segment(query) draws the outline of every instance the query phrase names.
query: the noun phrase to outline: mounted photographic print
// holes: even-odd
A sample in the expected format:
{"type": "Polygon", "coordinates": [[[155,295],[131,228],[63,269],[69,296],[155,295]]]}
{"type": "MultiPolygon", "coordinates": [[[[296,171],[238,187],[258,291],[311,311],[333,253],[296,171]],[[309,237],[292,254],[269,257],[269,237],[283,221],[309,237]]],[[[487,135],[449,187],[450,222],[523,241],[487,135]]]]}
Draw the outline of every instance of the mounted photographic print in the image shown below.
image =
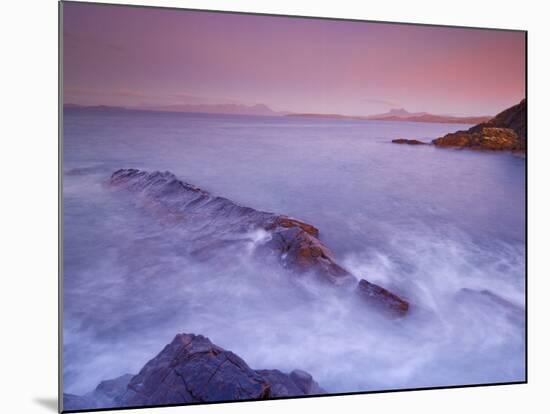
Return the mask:
{"type": "Polygon", "coordinates": [[[74,2],[60,2],[60,221],[60,399],[63,412],[226,402],[463,386],[522,383],[526,381],[526,32],[518,31],[74,2]]]}

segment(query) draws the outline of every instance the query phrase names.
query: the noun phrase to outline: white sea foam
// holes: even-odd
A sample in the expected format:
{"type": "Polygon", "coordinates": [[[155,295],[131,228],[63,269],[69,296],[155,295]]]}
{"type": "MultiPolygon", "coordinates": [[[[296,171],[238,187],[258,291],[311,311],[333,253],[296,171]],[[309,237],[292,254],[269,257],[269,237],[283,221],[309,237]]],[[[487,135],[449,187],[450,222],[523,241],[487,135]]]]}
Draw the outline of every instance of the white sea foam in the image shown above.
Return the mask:
{"type": "Polygon", "coordinates": [[[254,117],[127,113],[104,115],[76,111],[65,115],[65,169],[93,167],[91,171],[64,176],[65,392],[81,394],[91,390],[99,381],[129,372],[135,373],[180,331],[204,334],[217,344],[238,353],[252,368],[305,369],[328,391],[337,392],[522,380],[524,372],[524,161],[505,154],[489,154],[394,145],[387,142],[396,137],[429,139],[465,126],[381,122],[287,119],[254,117]],[[101,184],[115,170],[126,167],[173,172],[185,181],[253,208],[294,216],[320,228],[322,240],[334,251],[338,261],[357,276],[381,285],[407,298],[412,303],[409,317],[393,321],[366,311],[362,303],[305,278],[294,277],[281,267],[259,260],[252,252],[270,236],[263,230],[242,235],[223,234],[225,239],[241,238],[243,242],[197,253],[209,225],[190,225],[184,221],[165,221],[141,208],[132,195],[108,192],[101,184]]]}

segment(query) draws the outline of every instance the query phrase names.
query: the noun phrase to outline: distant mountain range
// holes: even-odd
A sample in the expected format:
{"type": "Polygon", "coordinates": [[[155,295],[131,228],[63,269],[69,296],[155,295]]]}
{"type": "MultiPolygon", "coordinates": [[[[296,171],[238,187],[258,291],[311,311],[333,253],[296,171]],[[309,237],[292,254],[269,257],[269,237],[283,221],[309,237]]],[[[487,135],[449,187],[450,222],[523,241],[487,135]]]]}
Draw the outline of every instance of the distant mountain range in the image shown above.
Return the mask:
{"type": "Polygon", "coordinates": [[[303,117],[312,117],[321,118],[340,119],[371,120],[396,121],[413,122],[442,123],[452,123],[475,124],[488,121],[491,117],[489,116],[465,117],[461,117],[445,115],[437,115],[424,112],[409,112],[402,108],[398,109],[392,109],[388,112],[369,116],[349,116],[334,114],[295,113],[289,114],[286,116],[303,117]]]}
{"type": "Polygon", "coordinates": [[[409,112],[404,109],[391,109],[389,112],[370,116],[352,116],[337,114],[298,113],[275,111],[264,104],[247,105],[230,103],[226,104],[185,104],[163,105],[144,105],[129,107],[108,106],[104,105],[88,106],[68,103],[63,106],[66,108],[86,108],[105,111],[120,110],[136,110],[191,113],[229,114],[242,115],[303,117],[330,119],[374,120],[415,122],[476,124],[488,121],[491,117],[487,116],[469,117],[462,117],[443,115],[436,115],[425,112],[409,112]]]}
{"type": "Polygon", "coordinates": [[[182,112],[203,113],[226,114],[254,115],[265,116],[279,116],[284,114],[274,111],[266,105],[262,104],[249,105],[229,103],[231,104],[181,104],[158,106],[140,106],[139,109],[160,111],[169,112],[182,112]]]}
{"type": "Polygon", "coordinates": [[[230,114],[265,116],[281,116],[287,114],[283,112],[281,113],[272,110],[267,106],[263,104],[250,105],[238,104],[185,104],[163,105],[143,105],[128,107],[109,106],[103,105],[89,106],[69,103],[64,105],[65,108],[85,108],[101,110],[139,110],[152,111],[171,112],[194,113],[230,114]]]}

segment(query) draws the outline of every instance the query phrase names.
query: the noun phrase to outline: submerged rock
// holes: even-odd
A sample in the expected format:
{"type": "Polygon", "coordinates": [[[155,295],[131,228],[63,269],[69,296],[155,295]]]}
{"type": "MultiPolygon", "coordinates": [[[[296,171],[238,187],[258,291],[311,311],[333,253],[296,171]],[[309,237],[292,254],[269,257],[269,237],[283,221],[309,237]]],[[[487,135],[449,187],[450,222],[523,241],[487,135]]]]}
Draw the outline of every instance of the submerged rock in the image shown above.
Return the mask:
{"type": "MultiPolygon", "coordinates": [[[[337,263],[332,252],[319,238],[319,230],[313,225],[285,216],[241,206],[225,198],[212,195],[206,191],[177,179],[171,172],[147,172],[134,169],[122,169],[113,173],[109,182],[112,187],[126,190],[137,195],[143,200],[146,208],[165,217],[169,216],[189,226],[198,226],[199,230],[208,229],[208,237],[203,237],[202,246],[193,250],[201,259],[208,258],[216,247],[223,247],[229,244],[243,243],[243,239],[229,240],[225,237],[228,233],[246,235],[258,231],[263,231],[266,235],[256,242],[255,251],[275,256],[282,266],[298,274],[311,273],[326,283],[351,289],[357,285],[357,280],[352,274],[337,263]]],[[[377,286],[365,299],[370,302],[378,303],[378,308],[402,315],[407,312],[404,307],[397,307],[387,300],[389,292],[382,288],[377,286]]]]}
{"type": "Polygon", "coordinates": [[[253,370],[237,355],[214,344],[205,336],[190,334],[178,334],[156,357],[147,362],[137,375],[120,377],[114,380],[102,382],[95,391],[84,396],[64,394],[63,410],[163,405],[205,402],[266,399],[271,398],[322,394],[326,393],[313,379],[309,373],[297,369],[288,374],[275,370],[253,370]]]}
{"type": "Polygon", "coordinates": [[[487,150],[525,151],[526,147],[527,115],[527,104],[525,99],[518,104],[503,111],[490,120],[479,124],[465,131],[459,131],[445,135],[432,141],[433,144],[440,147],[448,147],[469,148],[487,150]]]}
{"type": "Polygon", "coordinates": [[[517,305],[495,293],[489,290],[485,289],[478,290],[469,288],[462,288],[455,294],[454,299],[458,306],[470,309],[476,307],[492,315],[500,314],[512,322],[518,324],[523,324],[525,321],[525,312],[523,308],[517,305]]]}
{"type": "Polygon", "coordinates": [[[409,309],[409,303],[398,296],[381,287],[362,279],[358,284],[357,291],[360,297],[376,306],[383,306],[392,310],[397,315],[405,315],[409,309]],[[372,301],[372,298],[376,298],[376,301],[372,301]]]}
{"type": "Polygon", "coordinates": [[[133,376],[130,374],[126,374],[114,379],[102,381],[93,391],[83,396],[79,396],[71,394],[63,394],[63,407],[64,411],[71,410],[79,410],[95,408],[109,408],[116,407],[115,399],[117,398],[125,392],[129,383],[133,376]]]}
{"type": "Polygon", "coordinates": [[[415,145],[429,145],[428,143],[424,142],[414,139],[395,139],[391,141],[393,142],[392,143],[400,144],[415,145]]]}

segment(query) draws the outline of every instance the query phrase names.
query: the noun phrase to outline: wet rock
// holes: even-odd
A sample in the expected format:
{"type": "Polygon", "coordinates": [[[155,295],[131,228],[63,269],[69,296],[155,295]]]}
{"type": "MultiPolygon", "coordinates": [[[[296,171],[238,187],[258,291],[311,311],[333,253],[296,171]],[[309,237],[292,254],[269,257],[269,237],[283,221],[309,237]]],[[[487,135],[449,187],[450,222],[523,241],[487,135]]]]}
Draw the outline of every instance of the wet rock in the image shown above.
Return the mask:
{"type": "Polygon", "coordinates": [[[374,306],[381,306],[392,311],[395,316],[403,316],[409,311],[409,303],[398,296],[379,286],[362,279],[357,286],[357,292],[361,298],[371,305],[374,306]]]}
{"type": "MultiPolygon", "coordinates": [[[[315,226],[290,217],[241,206],[225,198],[215,196],[197,187],[179,180],[169,172],[147,172],[134,169],[122,169],[113,173],[108,184],[113,188],[122,189],[138,195],[146,208],[163,219],[167,216],[177,218],[176,223],[203,231],[207,226],[208,234],[200,238],[200,245],[194,248],[191,253],[201,260],[207,260],[211,257],[215,257],[216,249],[221,248],[227,249],[231,245],[242,244],[248,234],[259,230],[267,234],[255,243],[255,253],[275,256],[278,261],[295,275],[306,274],[313,274],[322,281],[338,287],[346,287],[353,291],[358,279],[337,263],[333,253],[319,238],[319,231],[315,226]],[[241,234],[240,238],[227,238],[227,234],[241,234]]],[[[389,292],[378,286],[369,296],[371,302],[379,299],[381,310],[387,304],[391,313],[395,311],[394,306],[388,299],[389,292]]]]}
{"type": "Polygon", "coordinates": [[[354,282],[355,278],[346,270],[337,264],[331,251],[321,242],[315,237],[298,227],[291,227],[289,228],[277,229],[273,230],[272,237],[266,246],[279,254],[284,267],[290,268],[298,272],[312,272],[323,281],[338,285],[347,285],[354,282]]]}
{"type": "Polygon", "coordinates": [[[415,145],[429,145],[428,143],[424,142],[414,139],[395,139],[391,141],[393,142],[392,143],[400,144],[415,145]]]}
{"type": "Polygon", "coordinates": [[[260,375],[248,367],[246,363],[236,355],[213,344],[206,338],[200,335],[184,334],[179,334],[174,339],[163,351],[145,365],[138,375],[132,378],[125,393],[117,401],[118,405],[125,406],[176,404],[195,402],[204,402],[261,399],[265,399],[271,396],[270,384],[260,375]]]}
{"type": "Polygon", "coordinates": [[[327,392],[317,384],[309,373],[299,370],[295,370],[288,374],[283,373],[278,370],[257,370],[256,372],[269,382],[271,386],[271,398],[281,397],[307,395],[317,395],[324,394],[327,392]]]}
{"type": "Polygon", "coordinates": [[[136,376],[126,375],[113,380],[104,381],[92,392],[84,396],[64,394],[64,410],[81,410],[99,408],[130,407],[224,401],[268,399],[269,398],[309,395],[317,395],[326,393],[314,380],[309,373],[297,369],[287,374],[277,370],[253,370],[237,355],[214,344],[205,336],[190,334],[178,334],[171,343],[145,365],[136,376]]]}

